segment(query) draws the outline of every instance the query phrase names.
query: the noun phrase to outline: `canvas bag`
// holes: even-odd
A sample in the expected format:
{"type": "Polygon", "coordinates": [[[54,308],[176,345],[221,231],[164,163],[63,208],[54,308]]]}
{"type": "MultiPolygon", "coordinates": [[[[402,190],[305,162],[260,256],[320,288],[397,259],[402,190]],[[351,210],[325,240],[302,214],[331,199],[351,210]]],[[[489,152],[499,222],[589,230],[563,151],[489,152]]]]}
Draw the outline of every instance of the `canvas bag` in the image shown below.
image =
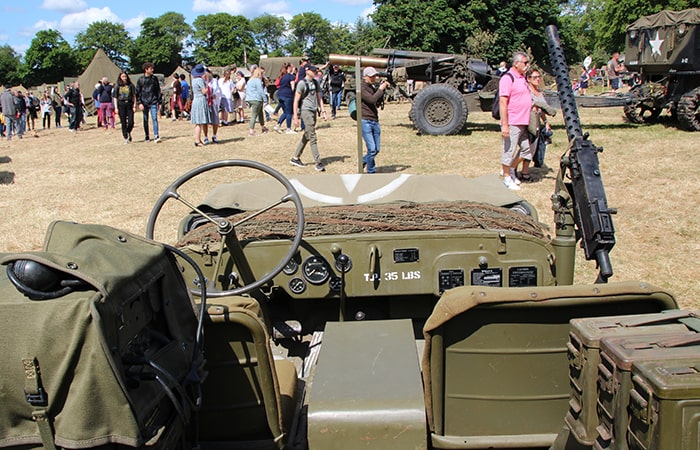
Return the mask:
{"type": "Polygon", "coordinates": [[[43,445],[51,449],[51,433],[57,447],[86,448],[118,444],[133,447],[176,448],[186,428],[197,383],[201,375],[202,357],[195,349],[197,314],[173,255],[158,243],[106,226],[56,222],[49,227],[43,251],[0,256],[0,309],[4,324],[0,329],[0,397],[0,448],[27,445],[43,445]],[[37,262],[83,284],[82,288],[53,299],[31,300],[8,279],[6,267],[23,260],[37,262]],[[29,403],[24,392],[34,395],[34,404],[29,403]],[[43,390],[44,402],[37,400],[43,390]]]}

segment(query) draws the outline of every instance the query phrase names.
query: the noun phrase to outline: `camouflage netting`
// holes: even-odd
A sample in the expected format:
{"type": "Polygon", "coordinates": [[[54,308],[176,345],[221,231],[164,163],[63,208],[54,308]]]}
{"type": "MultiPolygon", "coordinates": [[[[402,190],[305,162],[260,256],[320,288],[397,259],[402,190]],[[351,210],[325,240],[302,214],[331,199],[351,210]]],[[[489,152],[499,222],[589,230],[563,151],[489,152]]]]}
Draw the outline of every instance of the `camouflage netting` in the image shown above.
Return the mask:
{"type": "MultiPolygon", "coordinates": [[[[384,232],[451,230],[457,229],[507,230],[524,233],[540,239],[545,237],[542,225],[531,218],[505,208],[481,203],[467,202],[447,202],[443,203],[408,203],[305,208],[305,222],[304,237],[384,232]]],[[[286,238],[294,234],[296,219],[295,211],[291,208],[278,208],[267,212],[235,228],[240,240],[286,238]]],[[[193,244],[201,244],[220,240],[216,227],[209,223],[190,232],[177,244],[181,246],[193,244]]],[[[229,217],[234,222],[241,219],[245,213],[229,217]]]]}

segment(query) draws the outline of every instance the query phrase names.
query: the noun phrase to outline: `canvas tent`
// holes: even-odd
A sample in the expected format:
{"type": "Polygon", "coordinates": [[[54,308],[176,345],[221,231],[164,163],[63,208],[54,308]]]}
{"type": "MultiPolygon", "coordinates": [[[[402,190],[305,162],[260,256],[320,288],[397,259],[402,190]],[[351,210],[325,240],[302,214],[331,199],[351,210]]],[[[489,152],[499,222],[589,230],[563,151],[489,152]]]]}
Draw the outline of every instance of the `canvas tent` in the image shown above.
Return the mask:
{"type": "Polygon", "coordinates": [[[77,78],[82,92],[87,110],[92,113],[95,109],[92,98],[95,84],[100,81],[102,77],[106,76],[111,83],[115,85],[121,71],[118,66],[112,62],[102,49],[98,49],[95,54],[92,60],[83,73],[77,78]]]}

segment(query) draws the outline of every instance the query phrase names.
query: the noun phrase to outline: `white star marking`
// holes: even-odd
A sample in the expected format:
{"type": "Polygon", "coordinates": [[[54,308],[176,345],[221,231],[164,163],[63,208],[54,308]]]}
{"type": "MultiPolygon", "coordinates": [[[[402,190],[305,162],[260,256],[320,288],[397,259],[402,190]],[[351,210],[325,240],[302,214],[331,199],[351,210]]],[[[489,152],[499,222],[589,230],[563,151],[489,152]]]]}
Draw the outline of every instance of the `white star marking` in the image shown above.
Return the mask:
{"type": "Polygon", "coordinates": [[[652,56],[657,53],[660,57],[661,55],[661,45],[663,44],[664,40],[660,40],[659,38],[659,34],[658,30],[657,30],[655,39],[651,40],[649,40],[649,44],[651,45],[652,51],[652,56]]]}

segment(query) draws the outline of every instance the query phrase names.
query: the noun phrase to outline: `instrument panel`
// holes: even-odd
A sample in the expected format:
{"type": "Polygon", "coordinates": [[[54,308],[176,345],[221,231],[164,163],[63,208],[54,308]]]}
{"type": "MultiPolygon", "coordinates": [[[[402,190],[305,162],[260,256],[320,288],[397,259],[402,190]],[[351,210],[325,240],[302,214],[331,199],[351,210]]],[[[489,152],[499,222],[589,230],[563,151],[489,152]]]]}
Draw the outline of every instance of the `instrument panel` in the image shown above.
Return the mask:
{"type": "Polygon", "coordinates": [[[463,231],[456,232],[423,233],[419,236],[414,234],[399,237],[394,233],[366,235],[355,235],[344,240],[336,236],[307,238],[295,256],[275,279],[275,284],[286,291],[292,298],[322,298],[337,296],[343,291],[347,296],[412,295],[432,294],[438,296],[447,289],[467,285],[524,287],[555,284],[552,266],[553,252],[550,244],[523,234],[503,232],[463,231]]]}

